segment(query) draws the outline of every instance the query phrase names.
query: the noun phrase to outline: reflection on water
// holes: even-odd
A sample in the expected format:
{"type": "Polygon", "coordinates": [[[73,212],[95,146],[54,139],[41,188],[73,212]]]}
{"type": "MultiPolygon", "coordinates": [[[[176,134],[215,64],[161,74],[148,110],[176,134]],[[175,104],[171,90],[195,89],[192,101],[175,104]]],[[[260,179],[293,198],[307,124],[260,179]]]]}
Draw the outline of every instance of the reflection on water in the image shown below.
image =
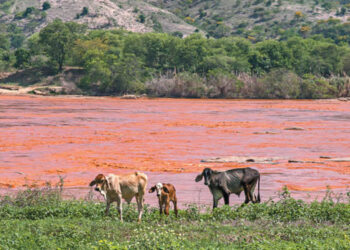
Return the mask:
{"type": "MultiPolygon", "coordinates": [[[[119,173],[137,170],[148,172],[150,185],[160,181],[173,183],[176,187],[181,205],[190,202],[211,203],[211,197],[206,186],[192,181],[197,173],[207,166],[223,169],[247,166],[257,168],[262,174],[262,196],[266,199],[286,185],[300,198],[310,199],[317,196],[329,186],[338,192],[345,191],[350,184],[350,162],[296,163],[288,163],[288,159],[320,161],[319,156],[345,157],[350,155],[350,103],[333,100],[301,101],[259,100],[200,100],[178,99],[151,99],[123,100],[116,98],[28,97],[0,96],[0,188],[21,187],[26,184],[44,185],[46,181],[57,182],[57,175],[65,176],[66,187],[85,187],[97,173],[119,173]],[[256,156],[281,157],[285,159],[277,164],[201,163],[199,160],[219,156],[256,156]],[[300,127],[304,130],[284,130],[288,127],[300,127]]],[[[239,199],[232,196],[231,202],[241,202],[243,194],[239,199]]],[[[156,198],[147,194],[146,198],[151,201],[156,198]]],[[[89,190],[79,189],[82,195],[89,190]]]]}

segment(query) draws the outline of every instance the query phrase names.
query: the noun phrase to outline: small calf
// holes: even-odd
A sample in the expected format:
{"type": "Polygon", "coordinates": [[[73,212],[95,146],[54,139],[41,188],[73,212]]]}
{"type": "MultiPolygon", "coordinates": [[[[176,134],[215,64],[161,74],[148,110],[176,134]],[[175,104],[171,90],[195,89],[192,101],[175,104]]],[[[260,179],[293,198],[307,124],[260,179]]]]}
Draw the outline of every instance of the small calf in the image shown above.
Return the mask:
{"type": "Polygon", "coordinates": [[[170,201],[172,201],[174,205],[174,211],[177,218],[178,213],[177,202],[176,192],[175,188],[172,184],[158,183],[157,184],[149,189],[149,193],[153,193],[155,191],[157,192],[158,202],[159,200],[160,214],[164,213],[163,212],[167,215],[169,215],[170,201]]]}

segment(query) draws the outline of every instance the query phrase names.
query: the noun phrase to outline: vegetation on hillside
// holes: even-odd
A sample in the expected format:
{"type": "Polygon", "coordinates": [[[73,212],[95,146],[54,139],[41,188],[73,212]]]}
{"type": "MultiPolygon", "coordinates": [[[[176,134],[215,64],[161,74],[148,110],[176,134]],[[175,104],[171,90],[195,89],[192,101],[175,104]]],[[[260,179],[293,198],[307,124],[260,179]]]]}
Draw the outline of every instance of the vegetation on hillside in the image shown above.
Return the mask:
{"type": "Polygon", "coordinates": [[[146,206],[141,224],[136,223],[137,210],[134,205],[125,205],[123,212],[125,222],[121,223],[117,218],[117,210],[113,206],[109,217],[104,216],[105,204],[88,200],[61,200],[62,185],[59,189],[48,187],[41,189],[33,188],[18,192],[15,196],[4,196],[0,198],[0,215],[2,219],[0,226],[0,249],[19,249],[23,248],[32,249],[40,248],[51,249],[61,248],[80,249],[169,249],[218,248],[222,249],[233,248],[252,248],[269,249],[273,248],[328,249],[348,249],[350,245],[350,200],[349,193],[342,196],[336,196],[329,191],[323,201],[307,203],[293,199],[287,189],[281,192],[279,201],[269,201],[259,204],[251,204],[244,206],[224,206],[215,210],[208,209],[192,204],[180,211],[178,219],[172,214],[168,217],[159,215],[158,209],[146,206]]]}
{"type": "Polygon", "coordinates": [[[284,38],[296,35],[307,36],[311,35],[317,31],[319,23],[330,18],[339,20],[340,23],[348,24],[347,18],[349,15],[350,5],[350,1],[346,0],[339,1],[331,0],[237,0],[230,1],[224,0],[216,0],[212,1],[202,0],[179,0],[175,1],[155,0],[147,0],[157,6],[168,10],[200,29],[206,31],[208,36],[217,38],[231,36],[239,36],[251,39],[257,41],[261,41],[267,38],[284,38]]]}

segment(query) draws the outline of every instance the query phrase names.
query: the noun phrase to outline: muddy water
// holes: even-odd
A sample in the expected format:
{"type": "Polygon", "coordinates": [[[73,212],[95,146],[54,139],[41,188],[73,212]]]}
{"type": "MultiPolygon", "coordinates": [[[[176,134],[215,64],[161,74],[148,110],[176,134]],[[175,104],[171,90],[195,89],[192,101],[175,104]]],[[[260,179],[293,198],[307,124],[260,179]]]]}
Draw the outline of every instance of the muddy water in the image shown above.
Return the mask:
{"type": "MultiPolygon", "coordinates": [[[[350,162],[329,162],[319,156],[342,157],[350,157],[350,103],[333,100],[301,101],[253,100],[218,100],[150,99],[126,100],[115,98],[40,97],[0,96],[0,188],[10,190],[28,185],[43,185],[47,182],[56,183],[59,175],[64,177],[65,186],[70,188],[70,195],[84,197],[89,191],[87,184],[97,173],[123,173],[137,170],[146,172],[149,176],[149,186],[159,181],[173,183],[176,187],[181,205],[191,202],[211,203],[211,197],[207,188],[201,183],[194,183],[194,178],[204,167],[209,166],[219,169],[225,169],[249,166],[258,169],[262,174],[261,192],[264,200],[272,196],[285,185],[299,198],[310,199],[323,196],[328,185],[335,192],[345,192],[350,184],[350,162]],[[236,163],[201,163],[201,159],[218,156],[260,156],[279,157],[283,159],[276,164],[236,163]],[[288,159],[317,161],[319,163],[288,163],[288,159]],[[289,127],[300,127],[304,130],[284,130],[289,127]]],[[[148,193],[145,201],[154,204],[156,198],[148,193]]],[[[231,197],[231,203],[241,202],[243,194],[240,198],[231,197]]]]}

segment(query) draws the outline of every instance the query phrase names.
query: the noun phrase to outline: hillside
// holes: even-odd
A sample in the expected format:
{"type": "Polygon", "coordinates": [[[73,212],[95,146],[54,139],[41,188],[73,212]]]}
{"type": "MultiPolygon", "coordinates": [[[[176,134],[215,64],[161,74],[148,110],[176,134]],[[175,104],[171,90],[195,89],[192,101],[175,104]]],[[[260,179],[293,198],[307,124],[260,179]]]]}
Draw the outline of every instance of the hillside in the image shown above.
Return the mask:
{"type": "Polygon", "coordinates": [[[98,1],[92,0],[52,0],[46,1],[42,0],[38,1],[30,0],[0,0],[0,23],[11,24],[15,23],[17,26],[22,27],[26,34],[30,34],[38,31],[57,17],[64,21],[72,21],[87,24],[90,29],[96,29],[123,28],[130,31],[137,32],[147,32],[154,31],[171,33],[177,31],[181,31],[184,35],[193,33],[196,28],[180,19],[175,15],[166,10],[161,9],[143,1],[131,0],[102,0],[98,1]],[[44,2],[50,3],[50,8],[46,10],[42,10],[42,6],[44,2]],[[83,8],[87,8],[87,13],[83,13],[83,8]]]}
{"type": "Polygon", "coordinates": [[[65,21],[73,21],[87,24],[90,29],[106,29],[119,27],[134,32],[148,32],[152,31],[169,33],[180,32],[185,35],[200,31],[217,38],[232,35],[237,35],[256,40],[261,40],[267,38],[277,38],[286,35],[291,32],[298,33],[303,35],[309,32],[321,20],[326,20],[330,18],[335,18],[342,22],[346,22],[350,16],[350,0],[335,1],[317,0],[192,0],[147,0],[143,1],[137,0],[51,0],[47,1],[43,0],[38,1],[30,0],[0,0],[0,23],[14,24],[22,28],[26,35],[31,34],[38,31],[54,19],[59,18],[65,21]],[[48,2],[51,6],[46,11],[42,10],[43,2],[48,2]]]}
{"type": "Polygon", "coordinates": [[[350,15],[350,1],[346,0],[339,1],[319,0],[215,0],[211,1],[205,0],[178,0],[174,1],[162,0],[146,0],[151,4],[170,11],[188,22],[209,33],[209,35],[216,37],[220,37],[232,35],[239,35],[245,37],[251,37],[252,40],[257,39],[272,38],[280,36],[289,29],[295,29],[295,32],[305,32],[301,27],[308,27],[307,31],[320,20],[326,20],[330,18],[334,18],[338,19],[342,22],[346,22],[350,15]]]}

